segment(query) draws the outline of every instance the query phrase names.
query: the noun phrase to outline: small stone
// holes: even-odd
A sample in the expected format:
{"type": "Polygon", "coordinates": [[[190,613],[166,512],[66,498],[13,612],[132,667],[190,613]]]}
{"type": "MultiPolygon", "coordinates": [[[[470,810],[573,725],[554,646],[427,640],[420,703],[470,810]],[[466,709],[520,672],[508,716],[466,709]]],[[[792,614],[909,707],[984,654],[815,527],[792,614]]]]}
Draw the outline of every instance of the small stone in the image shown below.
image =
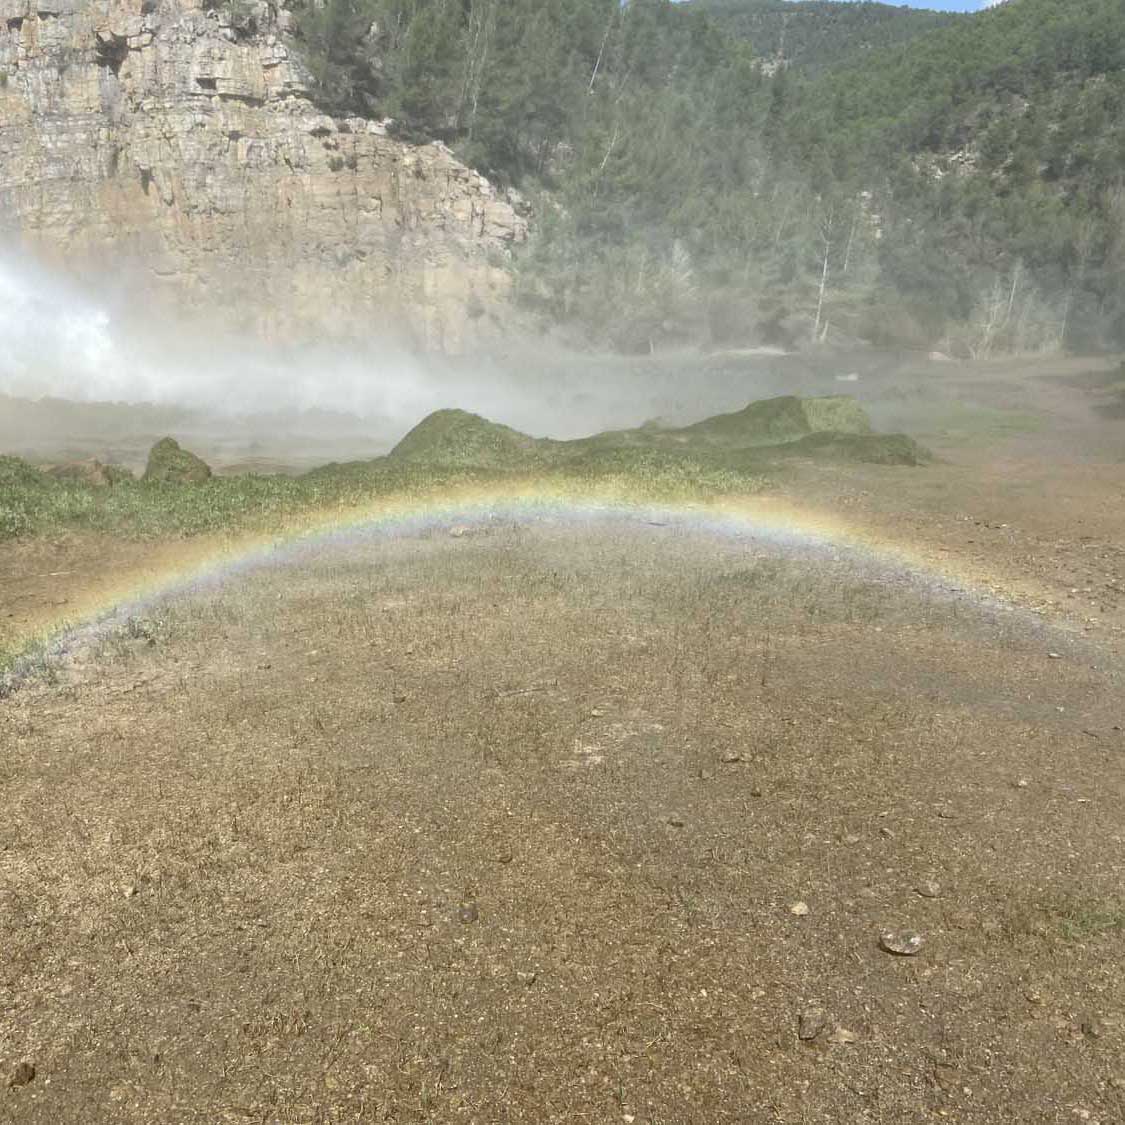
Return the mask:
{"type": "Polygon", "coordinates": [[[936,898],[940,896],[941,892],[941,887],[938,882],[931,880],[925,880],[916,885],[915,890],[918,895],[925,898],[936,898]]]}
{"type": "Polygon", "coordinates": [[[854,1032],[848,1029],[837,1026],[829,1036],[829,1041],[835,1045],[845,1045],[858,1042],[858,1035],[854,1032]]]}
{"type": "Polygon", "coordinates": [[[721,756],[721,761],[725,764],[733,764],[741,762],[743,759],[740,752],[733,750],[726,750],[721,756]]]}
{"type": "Polygon", "coordinates": [[[461,538],[469,534],[470,530],[466,525],[455,525],[449,529],[449,533],[450,537],[457,538],[461,538]]]}
{"type": "Polygon", "coordinates": [[[503,847],[496,852],[496,861],[504,865],[511,863],[513,859],[513,853],[509,847],[503,847]]]}
{"type": "Polygon", "coordinates": [[[805,916],[809,915],[810,911],[808,904],[803,901],[799,901],[792,904],[789,908],[790,913],[796,916],[805,916]]]}
{"type": "Polygon", "coordinates": [[[897,931],[888,929],[881,932],[879,939],[880,948],[889,953],[904,956],[914,956],[921,950],[925,939],[915,931],[897,931]]]}
{"type": "Polygon", "coordinates": [[[458,915],[459,921],[463,924],[469,924],[477,922],[479,918],[479,911],[475,902],[464,903],[460,908],[458,915]]]}
{"type": "Polygon", "coordinates": [[[981,924],[982,931],[989,937],[999,937],[1004,929],[1002,925],[997,919],[985,919],[981,924]]]}
{"type": "Polygon", "coordinates": [[[882,837],[888,839],[895,839],[895,834],[891,829],[885,826],[881,826],[879,830],[882,837]]]}
{"type": "Polygon", "coordinates": [[[125,885],[123,888],[124,897],[129,898],[136,896],[138,892],[138,887],[134,884],[130,883],[125,885]]]}
{"type": "Polygon", "coordinates": [[[826,1022],[826,1014],[822,1008],[816,1007],[811,1007],[800,1013],[798,1021],[798,1037],[801,1041],[810,1042],[818,1036],[825,1026],[826,1022]]]}
{"type": "Polygon", "coordinates": [[[683,828],[686,822],[683,816],[678,813],[672,813],[667,818],[666,822],[669,826],[677,828],[683,828]]]}
{"type": "Polygon", "coordinates": [[[393,702],[396,704],[404,704],[407,700],[407,696],[404,692],[396,691],[393,695],[393,702]]]}
{"type": "Polygon", "coordinates": [[[1061,659],[1061,654],[1056,652],[1051,651],[1047,653],[1048,659],[1061,659]]]}
{"type": "Polygon", "coordinates": [[[31,1083],[36,1078],[36,1069],[34,1065],[26,1061],[20,1063],[15,1067],[8,1084],[10,1088],[22,1087],[31,1083]]]}
{"type": "Polygon", "coordinates": [[[1082,1022],[1081,1027],[1082,1033],[1088,1038],[1094,1040],[1099,1040],[1104,1038],[1106,1034],[1106,1027],[1101,1021],[1091,1018],[1082,1022]]]}
{"type": "Polygon", "coordinates": [[[524,985],[529,987],[537,981],[537,973],[533,971],[517,971],[517,979],[524,985]]]}
{"type": "Polygon", "coordinates": [[[764,794],[761,788],[757,786],[753,786],[750,791],[750,794],[752,797],[759,798],[764,794]]]}
{"type": "Polygon", "coordinates": [[[711,780],[715,777],[712,771],[705,769],[700,769],[699,776],[700,780],[707,781],[711,780]]]}
{"type": "Polygon", "coordinates": [[[859,843],[861,840],[861,836],[850,834],[843,837],[843,842],[847,845],[852,846],[859,843]]]}
{"type": "Polygon", "coordinates": [[[1015,787],[1021,789],[1028,788],[1030,784],[1030,780],[1025,777],[1020,777],[1015,783],[1015,787]]]}

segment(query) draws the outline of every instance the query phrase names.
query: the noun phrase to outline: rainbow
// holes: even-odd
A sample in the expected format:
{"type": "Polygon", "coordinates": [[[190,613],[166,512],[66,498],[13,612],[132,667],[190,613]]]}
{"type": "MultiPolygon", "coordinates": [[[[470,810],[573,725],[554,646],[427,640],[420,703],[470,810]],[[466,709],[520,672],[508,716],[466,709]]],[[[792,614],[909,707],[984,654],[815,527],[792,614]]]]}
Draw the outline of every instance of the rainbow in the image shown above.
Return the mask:
{"type": "MultiPolygon", "coordinates": [[[[305,514],[274,533],[178,541],[154,552],[146,563],[115,578],[98,581],[71,599],[65,616],[37,624],[30,634],[17,639],[17,646],[42,658],[65,653],[72,644],[110,630],[166,600],[220,586],[240,575],[266,567],[282,567],[326,551],[377,538],[415,534],[428,529],[478,526],[496,520],[525,523],[570,521],[587,524],[615,520],[673,526],[696,534],[741,539],[785,553],[845,559],[943,595],[971,600],[978,605],[1009,611],[1023,590],[940,556],[869,533],[829,513],[802,507],[775,495],[655,499],[617,480],[584,487],[527,479],[487,485],[474,484],[428,493],[383,497],[366,505],[305,514]]],[[[10,687],[22,677],[19,653],[0,679],[0,688],[10,687]]]]}

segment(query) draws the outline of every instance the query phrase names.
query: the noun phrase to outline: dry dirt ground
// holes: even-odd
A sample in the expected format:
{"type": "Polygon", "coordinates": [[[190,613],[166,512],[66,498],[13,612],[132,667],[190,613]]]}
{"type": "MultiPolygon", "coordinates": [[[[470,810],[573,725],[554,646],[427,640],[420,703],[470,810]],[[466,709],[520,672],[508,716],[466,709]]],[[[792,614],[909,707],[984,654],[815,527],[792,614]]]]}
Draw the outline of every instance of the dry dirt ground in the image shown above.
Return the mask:
{"type": "MultiPolygon", "coordinates": [[[[1116,1122],[1125,1120],[1125,704],[1116,585],[1122,576],[1120,425],[1077,369],[1043,374],[1016,427],[981,408],[928,437],[945,459],[926,470],[796,467],[780,491],[1014,596],[996,603],[844,552],[783,553],[752,537],[720,539],[674,524],[493,521],[467,533],[357,540],[149,608],[0,705],[0,1118],[36,1122],[396,1121],[797,1122],[1116,1122]],[[880,949],[882,932],[921,934],[921,951],[906,957],[880,949]]],[[[2,551],[0,611],[35,616],[26,599],[80,598],[101,571],[151,566],[159,549],[71,541],[2,551]]],[[[1010,371],[970,372],[976,398],[1028,392],[1010,371]]]]}

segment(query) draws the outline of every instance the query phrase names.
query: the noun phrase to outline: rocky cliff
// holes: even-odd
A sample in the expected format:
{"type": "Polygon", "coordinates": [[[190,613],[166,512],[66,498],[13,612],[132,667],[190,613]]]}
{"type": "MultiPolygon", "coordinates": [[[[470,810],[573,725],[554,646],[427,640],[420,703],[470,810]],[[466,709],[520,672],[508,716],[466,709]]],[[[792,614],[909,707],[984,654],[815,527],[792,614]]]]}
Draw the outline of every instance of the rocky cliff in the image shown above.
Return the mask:
{"type": "Polygon", "coordinates": [[[138,270],[148,299],[167,298],[182,307],[222,311],[225,319],[281,339],[404,327],[416,343],[457,352],[488,328],[508,289],[505,260],[527,229],[517,204],[438,145],[410,146],[387,136],[381,124],[361,119],[334,119],[319,112],[307,98],[306,74],[285,44],[287,13],[258,0],[0,0],[0,239],[76,266],[138,270]]]}

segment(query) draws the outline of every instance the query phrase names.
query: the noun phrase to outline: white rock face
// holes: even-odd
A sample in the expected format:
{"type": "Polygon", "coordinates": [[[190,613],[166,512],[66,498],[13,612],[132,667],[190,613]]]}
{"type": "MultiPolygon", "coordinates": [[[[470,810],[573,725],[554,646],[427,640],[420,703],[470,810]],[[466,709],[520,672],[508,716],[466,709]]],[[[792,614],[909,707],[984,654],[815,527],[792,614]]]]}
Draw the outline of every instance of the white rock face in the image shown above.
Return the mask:
{"type": "Polygon", "coordinates": [[[224,322],[280,339],[393,330],[428,348],[459,352],[488,330],[510,287],[504,261],[527,233],[527,221],[514,204],[438,144],[415,147],[390,139],[381,125],[360,118],[332,119],[308,101],[306,75],[279,36],[289,15],[263,1],[209,10],[194,0],[0,0],[0,239],[85,270],[136,269],[147,300],[223,316],[224,322]]]}

